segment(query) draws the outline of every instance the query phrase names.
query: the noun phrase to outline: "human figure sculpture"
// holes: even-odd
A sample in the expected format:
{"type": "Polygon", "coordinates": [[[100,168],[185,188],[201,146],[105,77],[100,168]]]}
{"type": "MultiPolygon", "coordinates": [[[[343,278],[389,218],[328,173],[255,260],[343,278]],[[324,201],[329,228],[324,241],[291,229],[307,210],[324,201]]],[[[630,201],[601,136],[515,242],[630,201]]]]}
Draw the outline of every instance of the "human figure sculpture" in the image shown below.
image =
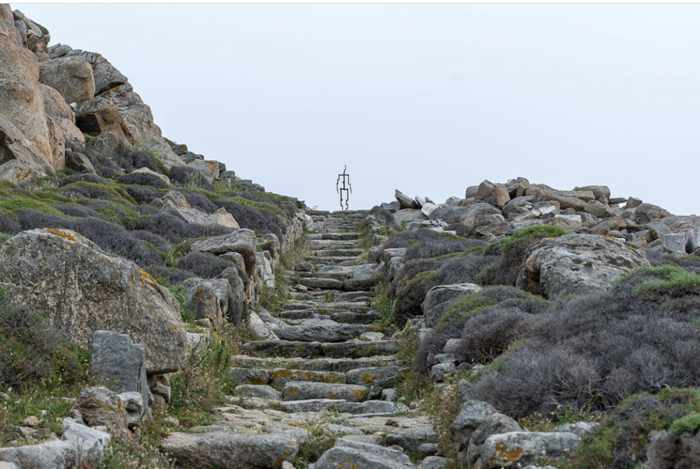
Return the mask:
{"type": "Polygon", "coordinates": [[[336,185],[336,190],[339,195],[340,199],[340,208],[344,211],[349,209],[349,198],[352,191],[352,187],[350,181],[350,176],[347,172],[347,165],[345,165],[342,173],[338,174],[336,185]]]}

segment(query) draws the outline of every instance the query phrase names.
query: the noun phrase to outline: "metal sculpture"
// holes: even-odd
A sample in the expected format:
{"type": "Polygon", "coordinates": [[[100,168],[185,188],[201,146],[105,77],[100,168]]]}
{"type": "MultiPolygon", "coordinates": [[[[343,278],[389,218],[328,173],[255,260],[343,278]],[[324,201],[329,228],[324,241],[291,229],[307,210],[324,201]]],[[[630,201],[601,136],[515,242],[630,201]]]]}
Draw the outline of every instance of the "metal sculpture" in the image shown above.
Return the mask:
{"type": "Polygon", "coordinates": [[[338,174],[336,185],[336,190],[339,195],[340,199],[340,208],[344,211],[349,209],[349,198],[352,191],[352,187],[350,181],[350,176],[347,172],[347,165],[345,165],[342,173],[338,174]]]}

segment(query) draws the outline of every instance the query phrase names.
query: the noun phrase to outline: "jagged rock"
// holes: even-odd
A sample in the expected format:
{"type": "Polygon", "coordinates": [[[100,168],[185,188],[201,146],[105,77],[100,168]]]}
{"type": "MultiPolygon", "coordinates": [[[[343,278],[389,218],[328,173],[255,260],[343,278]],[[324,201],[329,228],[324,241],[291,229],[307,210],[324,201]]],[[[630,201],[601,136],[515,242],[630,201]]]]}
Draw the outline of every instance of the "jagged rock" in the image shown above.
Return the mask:
{"type": "Polygon", "coordinates": [[[501,184],[495,184],[487,180],[485,180],[480,184],[474,197],[485,202],[497,207],[502,208],[509,202],[510,198],[509,192],[505,185],[501,184]]]}
{"type": "Polygon", "coordinates": [[[650,264],[645,257],[621,241],[597,235],[585,234],[569,234],[557,238],[544,240],[533,249],[521,269],[516,284],[525,290],[552,298],[570,293],[580,294],[584,292],[601,291],[610,288],[614,279],[620,275],[650,264]]]}
{"type": "Polygon", "coordinates": [[[356,469],[408,469],[415,468],[406,454],[393,448],[388,448],[373,444],[354,441],[345,438],[341,438],[336,441],[335,446],[324,453],[318,461],[310,466],[310,469],[336,469],[346,467],[356,469]]]}
{"type": "Polygon", "coordinates": [[[132,339],[145,345],[147,370],[151,373],[162,373],[178,370],[185,356],[187,343],[178,303],[168,290],[159,285],[152,277],[133,262],[106,254],[88,239],[72,231],[49,228],[22,232],[3,243],[0,249],[0,285],[14,302],[44,313],[56,328],[63,331],[75,342],[87,344],[95,330],[110,330],[131,335],[132,339]]]}
{"type": "Polygon", "coordinates": [[[265,399],[280,400],[281,396],[280,392],[270,386],[265,385],[245,384],[237,386],[234,390],[234,395],[238,397],[251,398],[258,398],[265,399]]]}
{"type": "Polygon", "coordinates": [[[473,400],[466,400],[462,405],[460,411],[452,425],[452,429],[455,433],[455,440],[465,448],[474,431],[485,422],[492,415],[498,413],[489,403],[483,401],[473,400]]]}
{"type": "Polygon", "coordinates": [[[230,467],[233,463],[237,469],[243,469],[280,468],[284,460],[294,460],[298,450],[298,444],[294,439],[282,434],[264,434],[256,435],[219,431],[205,433],[171,433],[162,443],[162,448],[167,453],[182,467],[230,467]]]}
{"type": "Polygon", "coordinates": [[[576,192],[592,192],[596,200],[605,204],[610,204],[611,191],[608,186],[600,185],[590,185],[588,186],[575,187],[574,190],[576,192]]]}
{"type": "Polygon", "coordinates": [[[418,205],[414,199],[408,196],[397,189],[395,191],[395,197],[399,204],[399,209],[419,209],[418,205]]]}
{"type": "Polygon", "coordinates": [[[53,173],[53,169],[48,160],[46,160],[39,154],[35,152],[30,143],[19,130],[7,119],[0,114],[0,181],[4,181],[16,184],[53,173]]]}
{"type": "Polygon", "coordinates": [[[61,158],[60,152],[66,153],[71,148],[83,148],[85,141],[84,134],[75,126],[75,116],[72,109],[60,94],[59,92],[49,86],[44,85],[40,85],[40,89],[44,100],[44,107],[47,117],[47,122],[50,132],[50,139],[52,146],[54,158],[61,158]]]}
{"type": "Polygon", "coordinates": [[[201,319],[208,318],[216,327],[221,326],[229,315],[229,306],[233,295],[228,280],[224,279],[203,279],[194,277],[186,280],[182,283],[186,294],[186,301],[188,308],[194,315],[195,319],[201,319]]]}
{"type": "Polygon", "coordinates": [[[456,367],[454,361],[450,359],[450,361],[441,362],[431,367],[430,375],[432,380],[436,382],[443,382],[448,376],[456,371],[456,367]]]}
{"type": "Polygon", "coordinates": [[[41,59],[45,58],[48,44],[50,40],[50,35],[48,30],[38,23],[30,19],[19,10],[15,10],[13,13],[15,23],[18,27],[18,31],[22,31],[19,35],[20,43],[35,54],[41,59]]]}
{"type": "Polygon", "coordinates": [[[92,94],[100,94],[119,85],[127,83],[128,79],[122,74],[106,59],[99,53],[84,51],[71,48],[65,45],[58,44],[49,48],[49,55],[54,60],[59,58],[70,57],[81,59],[88,63],[91,67],[93,72],[95,92],[92,94]]]}
{"type": "Polygon", "coordinates": [[[248,319],[248,328],[255,338],[260,339],[277,339],[276,335],[273,331],[260,317],[257,313],[251,312],[248,319]]]}
{"type": "Polygon", "coordinates": [[[460,283],[462,284],[440,285],[431,288],[426,295],[422,305],[426,327],[434,327],[438,322],[453,300],[461,296],[481,291],[481,287],[472,283],[460,283]]]}
{"type": "Polygon", "coordinates": [[[398,211],[393,214],[395,223],[399,226],[405,226],[413,222],[426,220],[426,216],[422,212],[421,210],[417,209],[406,208],[398,211]]]}
{"type": "Polygon", "coordinates": [[[266,287],[273,290],[275,286],[275,279],[271,257],[270,252],[268,251],[258,251],[256,254],[256,273],[266,287]]]}
{"type": "Polygon", "coordinates": [[[639,224],[645,224],[668,217],[672,216],[672,214],[666,210],[653,204],[642,203],[634,208],[634,221],[639,224]]]}
{"type": "Polygon", "coordinates": [[[87,425],[91,427],[102,426],[106,427],[111,435],[117,437],[125,437],[128,433],[128,423],[126,410],[123,401],[119,398],[118,394],[104,387],[91,387],[82,389],[74,407],[87,425]]]}
{"type": "Polygon", "coordinates": [[[242,255],[246,265],[246,272],[251,276],[255,274],[256,254],[256,237],[255,232],[249,229],[239,229],[230,233],[194,242],[191,247],[192,251],[207,252],[214,254],[223,254],[229,252],[237,252],[242,255]]]}
{"type": "Polygon", "coordinates": [[[121,334],[110,331],[99,330],[94,333],[90,342],[90,359],[91,373],[99,382],[118,394],[130,392],[138,393],[141,397],[143,411],[139,417],[143,416],[147,412],[150,395],[146,372],[145,357],[145,347],[141,344],[135,344],[127,334],[121,334]]]}
{"type": "Polygon", "coordinates": [[[485,469],[495,469],[516,464],[524,465],[534,462],[539,458],[545,457],[554,458],[569,454],[580,444],[580,438],[573,433],[517,432],[492,435],[481,445],[480,458],[477,467],[485,469]]]}
{"type": "Polygon", "coordinates": [[[43,62],[40,68],[40,81],[45,84],[57,90],[64,98],[69,103],[77,103],[93,98],[95,94],[95,81],[92,68],[88,62],[83,57],[75,56],[68,56],[66,57],[61,57],[43,62]]]}
{"type": "Polygon", "coordinates": [[[142,394],[137,392],[125,392],[119,394],[118,397],[123,403],[127,418],[127,424],[130,429],[138,426],[146,415],[149,413],[148,405],[148,401],[144,401],[144,398],[142,394]]]}
{"type": "Polygon", "coordinates": [[[62,439],[72,444],[76,450],[79,460],[82,466],[97,466],[101,461],[105,451],[112,437],[109,433],[96,429],[88,427],[70,418],[63,418],[63,428],[62,439]]]}
{"type": "Polygon", "coordinates": [[[163,207],[172,209],[187,222],[204,226],[222,226],[234,229],[240,228],[239,224],[233,216],[224,208],[220,208],[210,214],[201,211],[192,207],[182,193],[177,191],[170,191],[161,198],[160,202],[163,207]]]}

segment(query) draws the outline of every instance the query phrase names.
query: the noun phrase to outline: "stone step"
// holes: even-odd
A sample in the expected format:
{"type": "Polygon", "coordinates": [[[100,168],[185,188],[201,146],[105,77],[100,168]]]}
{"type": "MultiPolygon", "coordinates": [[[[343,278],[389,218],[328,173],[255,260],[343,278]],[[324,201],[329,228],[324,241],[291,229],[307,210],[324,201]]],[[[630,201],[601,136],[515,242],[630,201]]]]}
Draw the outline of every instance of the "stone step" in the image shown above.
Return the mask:
{"type": "Polygon", "coordinates": [[[339,290],[343,289],[344,285],[343,281],[333,278],[310,277],[306,278],[296,278],[296,283],[303,285],[306,287],[311,288],[334,290],[339,290]]]}
{"type": "Polygon", "coordinates": [[[284,386],[282,390],[282,400],[287,401],[296,400],[319,399],[340,399],[355,402],[365,401],[369,395],[369,387],[362,385],[343,384],[335,383],[325,383],[305,381],[288,381],[284,386]]]}
{"type": "Polygon", "coordinates": [[[364,301],[332,301],[328,302],[318,301],[323,299],[319,298],[314,301],[291,301],[284,305],[282,309],[284,311],[315,310],[322,310],[327,312],[334,311],[366,312],[370,309],[368,302],[364,301]]]}
{"type": "Polygon", "coordinates": [[[280,339],[292,341],[315,342],[342,342],[353,339],[370,330],[367,325],[342,323],[336,322],[330,319],[312,318],[300,321],[298,324],[275,328],[274,332],[280,339]]]}
{"type": "Polygon", "coordinates": [[[275,369],[281,368],[316,371],[347,372],[359,368],[382,367],[395,366],[399,363],[393,355],[377,355],[368,357],[356,358],[312,358],[312,359],[300,357],[266,357],[243,355],[236,355],[231,357],[231,362],[233,367],[250,368],[275,369]]]}
{"type": "Polygon", "coordinates": [[[279,318],[287,320],[299,320],[311,318],[315,318],[330,319],[339,323],[354,324],[369,324],[379,319],[380,315],[373,311],[369,311],[362,313],[346,311],[336,312],[331,312],[327,314],[318,313],[311,310],[296,310],[294,311],[283,311],[277,314],[279,318]]]}
{"type": "Polygon", "coordinates": [[[368,302],[371,298],[371,293],[363,290],[358,290],[354,291],[332,292],[307,291],[305,292],[292,292],[291,297],[300,301],[316,301],[323,300],[330,295],[332,295],[333,301],[368,302]]]}
{"type": "Polygon", "coordinates": [[[359,232],[328,232],[324,233],[311,233],[306,235],[306,240],[356,240],[360,239],[361,235],[359,232]]]}
{"type": "Polygon", "coordinates": [[[313,256],[306,259],[306,261],[319,266],[350,266],[355,264],[358,262],[358,258],[355,256],[313,256]]]}
{"type": "MultiPolygon", "coordinates": [[[[229,371],[231,379],[239,385],[268,385],[279,390],[283,388],[287,381],[310,381],[328,383],[335,383],[346,384],[346,372],[320,371],[283,368],[265,369],[267,368],[251,368],[231,367],[229,371]]],[[[350,383],[351,384],[365,384],[360,382],[350,383]]]]}
{"type": "Polygon", "coordinates": [[[314,342],[279,340],[260,340],[244,343],[241,349],[245,352],[265,357],[287,357],[318,358],[322,357],[335,358],[357,358],[393,354],[397,352],[398,346],[395,340],[387,340],[371,342],[350,341],[346,342],[314,342]]]}
{"type": "Polygon", "coordinates": [[[277,405],[280,410],[291,413],[318,412],[326,411],[343,413],[369,415],[392,415],[406,411],[407,407],[403,405],[388,401],[378,400],[368,400],[360,402],[354,402],[341,399],[307,399],[303,400],[280,401],[277,405]]]}
{"type": "Polygon", "coordinates": [[[363,250],[358,248],[353,248],[335,249],[327,248],[325,249],[321,249],[311,250],[309,253],[310,258],[315,256],[318,257],[333,257],[338,256],[351,257],[355,257],[360,256],[363,252],[363,250]]]}
{"type": "Polygon", "coordinates": [[[359,368],[345,372],[346,382],[349,384],[358,384],[370,386],[391,387],[398,382],[400,376],[405,369],[397,365],[392,366],[359,368]]]}
{"type": "Polygon", "coordinates": [[[360,244],[358,240],[306,240],[306,248],[312,251],[316,250],[327,249],[344,249],[361,248],[360,244]]]}

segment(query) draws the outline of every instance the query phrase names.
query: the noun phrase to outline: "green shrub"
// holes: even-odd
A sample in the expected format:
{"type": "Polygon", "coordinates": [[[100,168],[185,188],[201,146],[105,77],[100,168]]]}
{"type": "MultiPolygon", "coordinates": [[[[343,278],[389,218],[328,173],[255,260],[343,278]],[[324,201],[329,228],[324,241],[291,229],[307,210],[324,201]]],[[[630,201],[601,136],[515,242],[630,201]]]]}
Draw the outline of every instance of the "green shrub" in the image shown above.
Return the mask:
{"type": "Polygon", "coordinates": [[[633,292],[638,295],[657,295],[680,296],[692,293],[696,293],[700,291],[700,274],[690,272],[679,266],[667,264],[655,267],[650,267],[643,269],[641,273],[650,277],[636,286],[633,292]]]}
{"type": "Polygon", "coordinates": [[[567,231],[561,227],[550,225],[533,225],[517,230],[500,242],[501,248],[502,250],[506,251],[513,248],[514,243],[526,240],[529,242],[545,238],[555,238],[563,235],[567,233],[567,231]]]}
{"type": "Polygon", "coordinates": [[[671,432],[677,435],[685,433],[696,434],[700,428],[700,413],[694,413],[680,418],[673,422],[670,427],[671,432]]]}

